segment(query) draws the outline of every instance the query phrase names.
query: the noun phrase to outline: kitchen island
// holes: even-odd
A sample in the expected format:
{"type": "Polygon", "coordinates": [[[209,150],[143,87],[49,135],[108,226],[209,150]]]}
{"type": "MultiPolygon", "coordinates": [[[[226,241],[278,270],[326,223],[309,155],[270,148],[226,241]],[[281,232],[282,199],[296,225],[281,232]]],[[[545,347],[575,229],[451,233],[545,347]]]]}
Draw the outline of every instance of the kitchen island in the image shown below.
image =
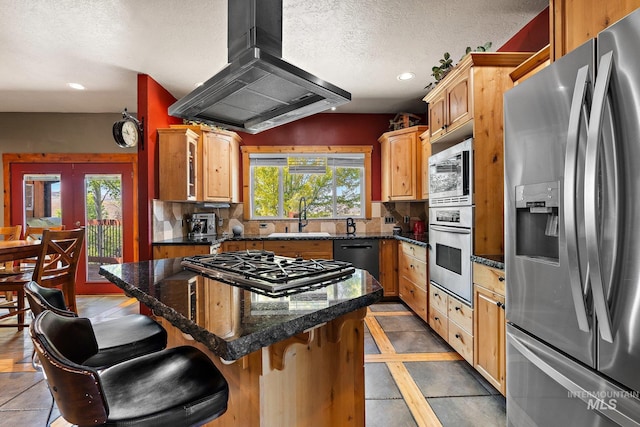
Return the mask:
{"type": "Polygon", "coordinates": [[[382,287],[368,272],[358,269],[349,277],[328,285],[283,297],[275,298],[209,278],[183,268],[180,258],[105,266],[99,270],[102,275],[153,310],[158,321],[168,330],[169,346],[192,345],[207,353],[228,381],[230,389],[228,412],[207,426],[296,426],[303,425],[326,426],[364,426],[364,318],[367,307],[382,298],[382,287]]]}

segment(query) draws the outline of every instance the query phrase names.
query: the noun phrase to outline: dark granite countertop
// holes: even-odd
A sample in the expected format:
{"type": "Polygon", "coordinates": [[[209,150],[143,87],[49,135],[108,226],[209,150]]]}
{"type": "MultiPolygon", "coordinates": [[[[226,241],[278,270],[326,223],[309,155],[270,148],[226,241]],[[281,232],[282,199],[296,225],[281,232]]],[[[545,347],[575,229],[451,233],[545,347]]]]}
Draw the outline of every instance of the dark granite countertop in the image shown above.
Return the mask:
{"type": "Polygon", "coordinates": [[[273,298],[205,277],[181,267],[181,257],[145,262],[105,265],[100,268],[100,274],[153,310],[156,315],[164,318],[179,329],[205,345],[215,354],[228,361],[236,360],[252,352],[374,303],[382,298],[382,287],[367,271],[357,269],[351,277],[324,287],[280,298],[273,298]]]}
{"type": "Polygon", "coordinates": [[[269,237],[266,235],[218,236],[208,236],[201,238],[195,238],[183,237],[153,242],[153,245],[212,245],[228,241],[263,240],[299,240],[303,239],[324,240],[366,239],[396,239],[416,244],[420,246],[428,246],[428,234],[416,235],[411,233],[396,235],[389,233],[357,233],[355,234],[332,234],[329,236],[316,236],[312,235],[308,236],[269,237]]]}
{"type": "Polygon", "coordinates": [[[504,259],[504,255],[471,255],[471,262],[475,262],[491,267],[498,269],[505,270],[504,259]]]}

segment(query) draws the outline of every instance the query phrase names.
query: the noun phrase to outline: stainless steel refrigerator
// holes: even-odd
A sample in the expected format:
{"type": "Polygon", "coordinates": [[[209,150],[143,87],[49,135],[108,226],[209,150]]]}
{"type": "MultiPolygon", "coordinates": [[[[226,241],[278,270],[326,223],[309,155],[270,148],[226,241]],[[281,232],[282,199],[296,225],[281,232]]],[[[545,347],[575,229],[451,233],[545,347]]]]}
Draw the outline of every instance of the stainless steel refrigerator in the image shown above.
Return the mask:
{"type": "Polygon", "coordinates": [[[507,418],[511,426],[595,426],[640,425],[640,9],[635,11],[591,40],[509,91],[505,95],[505,242],[507,341],[507,418]]]}

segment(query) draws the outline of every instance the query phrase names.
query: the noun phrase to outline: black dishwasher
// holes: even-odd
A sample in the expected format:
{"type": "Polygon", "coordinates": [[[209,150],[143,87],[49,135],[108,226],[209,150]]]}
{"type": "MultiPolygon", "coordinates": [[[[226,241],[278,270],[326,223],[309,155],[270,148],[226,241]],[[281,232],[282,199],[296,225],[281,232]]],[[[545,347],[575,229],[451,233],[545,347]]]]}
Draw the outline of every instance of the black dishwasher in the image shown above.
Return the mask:
{"type": "Polygon", "coordinates": [[[379,240],[373,239],[364,239],[355,238],[351,239],[335,239],[333,245],[333,256],[335,260],[344,261],[352,263],[354,267],[366,270],[378,280],[379,278],[379,240]]]}

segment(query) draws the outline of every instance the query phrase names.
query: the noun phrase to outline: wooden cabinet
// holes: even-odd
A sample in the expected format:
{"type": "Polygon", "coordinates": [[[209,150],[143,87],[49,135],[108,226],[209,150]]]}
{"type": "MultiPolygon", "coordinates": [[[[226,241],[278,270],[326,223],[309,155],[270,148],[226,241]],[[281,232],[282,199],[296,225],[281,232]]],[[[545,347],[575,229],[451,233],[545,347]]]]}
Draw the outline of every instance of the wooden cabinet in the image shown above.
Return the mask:
{"type": "Polygon", "coordinates": [[[153,259],[177,258],[181,258],[186,256],[208,254],[212,253],[213,246],[207,245],[153,245],[153,259]]]}
{"type": "Polygon", "coordinates": [[[514,69],[510,74],[510,76],[515,85],[519,84],[535,74],[550,64],[550,46],[548,45],[542,49],[514,69]]]}
{"type": "Polygon", "coordinates": [[[474,340],[473,315],[474,311],[470,306],[464,303],[435,286],[431,284],[429,286],[429,313],[428,322],[431,327],[443,338],[466,360],[473,365],[474,355],[474,340]]]}
{"type": "Polygon", "coordinates": [[[383,288],[383,297],[396,297],[399,295],[398,288],[398,241],[395,239],[384,239],[380,241],[379,252],[379,281],[383,288]]]}
{"type": "Polygon", "coordinates": [[[399,285],[399,296],[417,315],[428,322],[427,311],[427,286],[428,276],[426,247],[422,247],[417,245],[402,241],[399,245],[398,255],[399,285]]]}
{"type": "Polygon", "coordinates": [[[265,240],[263,246],[264,250],[272,251],[277,255],[296,258],[301,257],[305,259],[333,259],[333,240],[310,240],[312,239],[300,240],[295,240],[265,240]]]}
{"type": "Polygon", "coordinates": [[[473,116],[473,110],[472,95],[470,90],[471,80],[471,62],[467,61],[462,63],[452,72],[453,76],[447,80],[446,84],[439,83],[429,96],[429,113],[430,135],[433,142],[437,140],[444,142],[456,139],[463,140],[460,135],[471,134],[471,127],[467,126],[473,116]]]}
{"type": "Polygon", "coordinates": [[[422,167],[422,149],[420,135],[427,130],[428,126],[414,126],[405,129],[384,133],[379,139],[381,146],[381,157],[382,201],[397,200],[416,200],[422,197],[422,181],[421,177],[422,167]]]}
{"type": "Polygon", "coordinates": [[[498,390],[504,395],[506,391],[506,361],[505,340],[506,334],[504,272],[475,262],[473,266],[474,298],[475,312],[474,321],[475,339],[474,366],[478,372],[498,390]]]}
{"type": "Polygon", "coordinates": [[[553,61],[568,53],[588,40],[596,36],[601,31],[640,7],[640,0],[550,0],[551,24],[551,60],[553,61]]]}
{"type": "Polygon", "coordinates": [[[159,195],[161,200],[170,201],[196,201],[198,188],[197,180],[198,150],[198,134],[188,129],[158,129],[159,137],[159,195]]]}
{"type": "Polygon", "coordinates": [[[225,202],[236,203],[240,201],[240,187],[239,183],[240,175],[239,160],[241,139],[236,133],[212,128],[202,125],[171,125],[171,129],[189,129],[198,135],[198,150],[199,156],[196,174],[198,182],[196,200],[201,201],[225,202]]]}
{"type": "Polygon", "coordinates": [[[433,153],[472,136],[474,151],[474,253],[495,254],[504,253],[503,231],[504,225],[503,215],[504,203],[503,106],[504,92],[514,86],[510,74],[514,68],[530,57],[532,53],[469,53],[424,99],[429,105],[430,128],[433,153]],[[434,116],[443,115],[444,124],[439,131],[434,116]],[[444,113],[439,112],[442,108],[444,113]]]}
{"type": "Polygon", "coordinates": [[[429,165],[428,160],[431,155],[431,146],[429,132],[428,130],[420,134],[421,144],[421,190],[421,199],[425,200],[429,199],[429,165]]]}
{"type": "Polygon", "coordinates": [[[224,241],[221,246],[221,252],[231,252],[249,250],[261,250],[264,248],[262,240],[239,240],[237,241],[233,240],[228,241],[224,241]]]}

